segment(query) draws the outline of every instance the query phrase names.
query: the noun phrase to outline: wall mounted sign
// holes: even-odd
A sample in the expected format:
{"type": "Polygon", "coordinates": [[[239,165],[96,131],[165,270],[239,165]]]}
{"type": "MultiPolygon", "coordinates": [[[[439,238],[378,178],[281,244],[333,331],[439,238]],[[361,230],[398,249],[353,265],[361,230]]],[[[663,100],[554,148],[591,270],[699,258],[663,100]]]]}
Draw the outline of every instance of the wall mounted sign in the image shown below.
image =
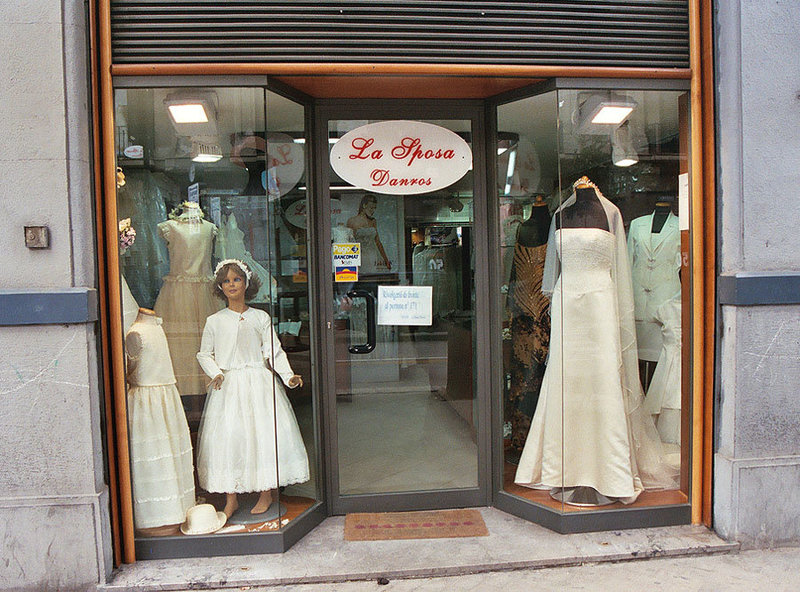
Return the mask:
{"type": "Polygon", "coordinates": [[[352,185],[376,193],[402,195],[427,193],[450,186],[463,177],[472,166],[471,146],[455,132],[439,126],[423,122],[398,120],[380,122],[364,125],[349,132],[339,139],[331,150],[330,159],[333,170],[344,180],[352,185]]]}

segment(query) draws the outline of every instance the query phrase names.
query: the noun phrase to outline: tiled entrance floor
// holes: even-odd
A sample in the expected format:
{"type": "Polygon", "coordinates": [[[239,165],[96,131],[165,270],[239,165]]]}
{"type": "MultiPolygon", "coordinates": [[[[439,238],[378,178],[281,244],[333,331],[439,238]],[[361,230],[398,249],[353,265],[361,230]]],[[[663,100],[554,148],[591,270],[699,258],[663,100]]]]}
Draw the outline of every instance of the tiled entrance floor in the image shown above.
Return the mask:
{"type": "Polygon", "coordinates": [[[739,544],[725,542],[705,527],[683,526],[565,535],[558,534],[493,508],[480,508],[490,536],[473,538],[354,542],[345,541],[343,537],[344,517],[329,518],[284,554],[145,561],[123,567],[116,572],[109,583],[98,588],[105,591],[151,591],[275,585],[374,579],[380,577],[392,579],[571,565],[587,562],[619,561],[658,556],[672,556],[736,552],[739,544]]]}

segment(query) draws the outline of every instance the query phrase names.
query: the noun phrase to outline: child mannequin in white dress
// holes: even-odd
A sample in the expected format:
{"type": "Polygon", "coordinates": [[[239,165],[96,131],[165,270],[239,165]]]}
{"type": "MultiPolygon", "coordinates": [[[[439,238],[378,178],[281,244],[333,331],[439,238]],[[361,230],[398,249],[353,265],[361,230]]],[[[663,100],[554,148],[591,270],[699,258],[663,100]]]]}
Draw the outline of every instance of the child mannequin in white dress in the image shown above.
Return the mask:
{"type": "Polygon", "coordinates": [[[238,509],[237,494],[258,491],[261,495],[250,513],[264,513],[277,498],[277,487],[309,480],[308,458],[294,413],[280,380],[290,388],[302,386],[302,378],[293,372],[267,312],[247,306],[246,301],[259,291],[259,280],[241,260],[225,259],[215,269],[214,293],[227,301],[227,307],[207,318],[197,359],[204,371],[211,379],[198,437],[197,467],[199,483],[207,492],[226,492],[225,514],[229,517],[238,509]]]}

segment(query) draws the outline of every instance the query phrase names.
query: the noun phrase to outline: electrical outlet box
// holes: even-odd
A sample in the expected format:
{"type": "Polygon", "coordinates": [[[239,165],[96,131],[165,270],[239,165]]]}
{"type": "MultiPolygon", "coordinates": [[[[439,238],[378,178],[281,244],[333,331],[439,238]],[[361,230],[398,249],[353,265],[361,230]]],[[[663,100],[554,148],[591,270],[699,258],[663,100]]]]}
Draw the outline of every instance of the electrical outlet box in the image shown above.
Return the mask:
{"type": "Polygon", "coordinates": [[[27,248],[34,249],[44,249],[49,248],[50,244],[49,235],[49,230],[47,226],[24,226],[25,236],[25,244],[27,248]]]}

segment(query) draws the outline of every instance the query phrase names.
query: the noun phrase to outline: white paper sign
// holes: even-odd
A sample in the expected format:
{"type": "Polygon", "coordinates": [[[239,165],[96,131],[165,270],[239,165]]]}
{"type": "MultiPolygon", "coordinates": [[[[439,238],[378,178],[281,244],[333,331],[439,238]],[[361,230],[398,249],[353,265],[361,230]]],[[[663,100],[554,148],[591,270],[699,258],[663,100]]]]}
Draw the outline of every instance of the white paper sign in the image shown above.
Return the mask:
{"type": "Polygon", "coordinates": [[[334,269],[338,267],[361,266],[361,254],[360,243],[334,243],[332,247],[333,265],[334,269]]]}
{"type": "Polygon", "coordinates": [[[199,199],[200,193],[199,183],[195,183],[188,186],[187,191],[187,201],[197,203],[199,203],[199,199]]]}
{"type": "Polygon", "coordinates": [[[472,154],[469,144],[456,133],[443,127],[423,122],[422,121],[384,121],[365,125],[351,131],[340,138],[332,148],[330,156],[331,166],[338,175],[350,184],[376,193],[398,195],[409,195],[425,193],[448,187],[463,177],[472,166],[472,154]]]}
{"type": "Polygon", "coordinates": [[[378,286],[378,300],[377,325],[403,325],[426,326],[432,325],[432,286],[378,286]]]}
{"type": "Polygon", "coordinates": [[[684,173],[679,175],[678,184],[679,231],[689,230],[689,211],[689,173],[684,173]]]}

